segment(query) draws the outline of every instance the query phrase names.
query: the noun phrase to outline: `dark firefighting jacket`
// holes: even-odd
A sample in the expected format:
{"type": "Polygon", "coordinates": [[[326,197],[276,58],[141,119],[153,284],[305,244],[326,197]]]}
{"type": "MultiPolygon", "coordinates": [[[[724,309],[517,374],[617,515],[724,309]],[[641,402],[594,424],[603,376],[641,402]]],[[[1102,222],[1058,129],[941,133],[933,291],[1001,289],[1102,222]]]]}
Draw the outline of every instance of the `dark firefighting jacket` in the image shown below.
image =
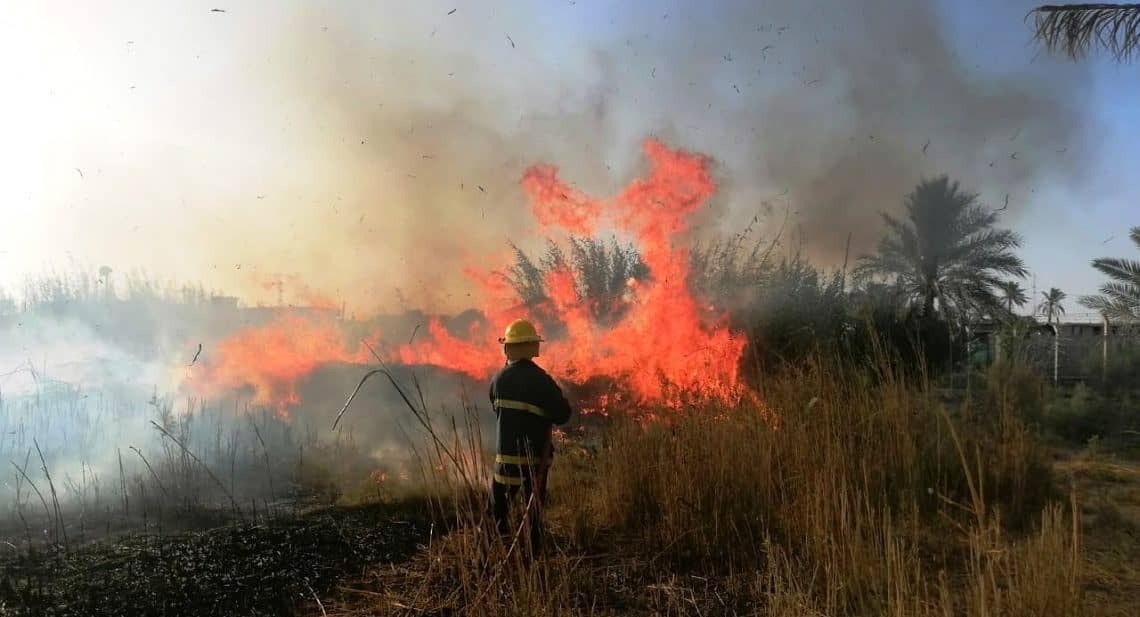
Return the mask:
{"type": "Polygon", "coordinates": [[[495,375],[490,385],[490,397],[497,419],[497,440],[494,479],[501,484],[521,485],[525,474],[532,470],[549,466],[553,455],[551,439],[552,426],[567,423],[571,414],[571,407],[557,383],[540,367],[529,359],[522,359],[508,364],[495,375]]]}

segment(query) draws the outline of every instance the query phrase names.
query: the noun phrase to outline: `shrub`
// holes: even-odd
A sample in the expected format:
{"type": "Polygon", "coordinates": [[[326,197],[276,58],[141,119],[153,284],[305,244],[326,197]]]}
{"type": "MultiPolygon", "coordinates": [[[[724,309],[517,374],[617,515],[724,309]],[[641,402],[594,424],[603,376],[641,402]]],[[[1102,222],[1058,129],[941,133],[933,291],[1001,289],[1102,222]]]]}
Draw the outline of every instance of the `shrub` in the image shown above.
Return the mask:
{"type": "Polygon", "coordinates": [[[1073,444],[1083,444],[1095,437],[1116,441],[1140,427],[1140,398],[1126,392],[1110,393],[1099,391],[1079,383],[1068,393],[1062,392],[1053,397],[1046,406],[1044,417],[1045,426],[1053,436],[1073,444]]]}

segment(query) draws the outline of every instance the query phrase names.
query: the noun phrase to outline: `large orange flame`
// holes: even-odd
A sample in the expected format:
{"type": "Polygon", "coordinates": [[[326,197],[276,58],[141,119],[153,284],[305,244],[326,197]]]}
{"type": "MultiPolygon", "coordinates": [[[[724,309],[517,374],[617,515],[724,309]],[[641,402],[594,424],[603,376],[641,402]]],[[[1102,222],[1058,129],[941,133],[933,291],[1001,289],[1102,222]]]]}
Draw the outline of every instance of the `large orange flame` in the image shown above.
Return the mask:
{"type": "Polygon", "coordinates": [[[218,343],[203,363],[190,372],[184,383],[191,391],[208,398],[217,398],[227,393],[248,388],[253,390],[253,404],[272,407],[282,419],[287,419],[289,408],[301,402],[296,390],[298,381],[319,367],[333,362],[365,363],[370,360],[367,350],[359,344],[353,350],[331,316],[287,311],[279,314],[268,324],[241,329],[218,343]]]}
{"type": "MultiPolygon", "coordinates": [[[[553,318],[565,327],[566,337],[545,343],[542,357],[554,376],[579,384],[600,376],[621,385],[636,403],[673,406],[690,399],[736,401],[745,393],[739,374],[739,362],[746,342],[723,323],[705,323],[700,305],[688,286],[690,257],[681,234],[687,230],[692,217],[715,191],[706,156],[670,149],[652,138],[644,144],[644,153],[652,166],[648,175],[631,183],[615,197],[603,200],[590,197],[559,179],[556,168],[545,164],[530,168],[521,180],[542,233],[593,234],[605,222],[631,235],[650,271],[651,279],[632,287],[626,310],[616,324],[601,326],[591,318],[588,306],[580,299],[573,274],[567,270],[554,270],[546,280],[553,318]]],[[[525,314],[500,277],[479,276],[489,302],[482,308],[488,322],[462,338],[451,336],[438,322],[431,325],[429,338],[399,348],[395,355],[401,362],[440,365],[480,378],[490,376],[503,361],[501,351],[493,343],[497,328],[525,314]]]]}
{"type": "MultiPolygon", "coordinates": [[[[590,308],[580,297],[573,273],[565,269],[552,271],[545,282],[550,303],[543,310],[551,324],[529,315],[549,332],[556,321],[566,335],[544,343],[541,362],[560,380],[581,385],[598,378],[618,388],[596,396],[598,405],[616,401],[673,407],[692,400],[734,403],[747,394],[738,370],[746,340],[728,328],[724,316],[709,321],[689,286],[690,255],[683,237],[693,216],[716,190],[706,156],[670,148],[651,138],[642,147],[651,169],[612,198],[596,199],[563,182],[552,165],[538,165],[529,169],[520,181],[542,235],[549,236],[561,233],[590,235],[607,225],[631,237],[650,272],[648,280],[632,281],[618,322],[602,325],[591,318],[590,308]]],[[[192,385],[209,391],[252,386],[259,402],[284,409],[297,403],[295,381],[327,362],[369,362],[368,352],[349,350],[335,325],[285,317],[267,326],[240,331],[219,345],[214,354],[220,359],[196,374],[192,385]]],[[[528,315],[503,275],[468,266],[463,270],[482,289],[481,308],[485,320],[456,336],[438,320],[430,321],[424,334],[412,343],[380,348],[394,363],[435,365],[481,379],[490,377],[503,362],[502,351],[495,341],[505,323],[528,315]]]]}

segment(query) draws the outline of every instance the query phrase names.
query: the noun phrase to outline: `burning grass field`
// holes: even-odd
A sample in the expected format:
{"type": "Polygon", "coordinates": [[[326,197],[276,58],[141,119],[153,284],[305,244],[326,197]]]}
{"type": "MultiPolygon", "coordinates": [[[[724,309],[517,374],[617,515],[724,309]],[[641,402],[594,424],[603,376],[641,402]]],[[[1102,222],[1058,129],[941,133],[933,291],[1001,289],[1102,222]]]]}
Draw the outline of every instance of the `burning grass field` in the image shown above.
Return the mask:
{"type": "MultiPolygon", "coordinates": [[[[922,382],[908,382],[883,361],[859,368],[821,360],[762,381],[765,414],[750,404],[693,407],[647,422],[616,415],[572,424],[558,446],[548,513],[549,551],[538,558],[486,540],[482,529],[487,465],[477,423],[434,422],[415,449],[420,478],[402,492],[340,489],[329,506],[293,505],[224,507],[207,520],[191,509],[167,513],[166,529],[124,530],[83,542],[23,544],[22,532],[8,534],[0,591],[7,614],[98,615],[124,614],[383,615],[1130,615],[1140,597],[1137,532],[1140,527],[1140,468],[1134,460],[1091,448],[1078,451],[1046,444],[1028,419],[1052,396],[1040,382],[1012,367],[992,369],[974,392],[947,395],[922,382]]],[[[315,481],[286,473],[281,486],[349,485],[361,471],[342,466],[315,481]]],[[[432,422],[431,411],[411,395],[407,413],[432,422]]],[[[320,456],[314,447],[309,466],[317,469],[320,456]]]]}
{"type": "Polygon", "coordinates": [[[511,614],[1002,615],[1051,615],[1132,614],[1136,578],[1117,569],[1112,594],[1095,593],[1100,565],[1084,547],[1085,536],[1098,537],[1107,530],[1083,525],[1080,499],[1086,478],[1050,466],[1051,455],[1021,418],[1021,408],[1042,404],[1043,390],[1013,375],[996,372],[984,392],[958,403],[941,400],[929,390],[906,385],[895,375],[817,365],[766,382],[762,396],[781,420],[777,430],[751,407],[693,409],[667,423],[610,425],[597,451],[571,441],[563,446],[552,488],[553,553],[535,562],[483,544],[477,532],[478,508],[456,508],[457,530],[396,572],[381,569],[360,583],[381,596],[341,597],[347,614],[511,614]]]}
{"type": "MultiPolygon", "coordinates": [[[[805,342],[793,361],[763,365],[757,341],[732,326],[731,312],[695,291],[694,255],[684,233],[715,189],[707,158],[646,141],[647,173],[610,198],[596,199],[560,181],[553,166],[533,166],[521,180],[541,232],[589,235],[608,224],[631,238],[635,251],[606,252],[600,243],[575,242],[569,261],[553,245],[544,271],[519,252],[522,284],[466,266],[485,293],[461,328],[435,318],[394,340],[330,311],[275,310],[216,333],[173,369],[164,357],[155,376],[176,372],[185,401],[132,387],[106,392],[47,382],[29,365],[35,384],[23,397],[0,399],[0,453],[12,466],[7,515],[0,526],[0,613],[18,615],[774,615],[1020,616],[1133,615],[1140,598],[1137,461],[1095,443],[1082,449],[1048,439],[1048,413],[1116,405],[1086,396],[1067,404],[1013,353],[954,389],[873,329],[840,320],[841,349],[805,342]],[[545,555],[531,556],[514,542],[491,542],[485,532],[489,475],[485,381],[502,361],[493,330],[525,310],[551,335],[540,361],[566,386],[581,413],[558,435],[545,555]],[[349,391],[357,401],[345,424],[327,430],[349,391]]],[[[821,293],[791,310],[831,315],[846,280],[824,283],[797,263],[783,273],[821,293]]],[[[108,319],[130,304],[102,291],[88,302],[108,319]]],[[[756,287],[755,271],[739,277],[733,252],[728,259],[735,291],[756,287]]],[[[182,314],[218,309],[203,303],[182,314]]]]}

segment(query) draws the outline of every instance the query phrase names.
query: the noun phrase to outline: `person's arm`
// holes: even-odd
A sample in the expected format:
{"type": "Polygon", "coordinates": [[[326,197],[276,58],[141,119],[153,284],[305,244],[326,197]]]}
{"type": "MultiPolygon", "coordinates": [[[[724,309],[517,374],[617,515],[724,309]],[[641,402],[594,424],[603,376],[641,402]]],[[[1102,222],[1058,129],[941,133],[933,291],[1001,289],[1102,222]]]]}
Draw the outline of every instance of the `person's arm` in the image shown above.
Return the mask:
{"type": "Polygon", "coordinates": [[[561,388],[553,378],[548,375],[546,376],[547,386],[546,400],[543,406],[553,424],[561,425],[566,423],[569,419],[572,412],[572,409],[561,388]]]}
{"type": "Polygon", "coordinates": [[[492,381],[489,387],[489,398],[493,412],[494,412],[497,418],[498,415],[498,410],[495,405],[496,396],[495,393],[495,383],[496,382],[492,381]]]}

